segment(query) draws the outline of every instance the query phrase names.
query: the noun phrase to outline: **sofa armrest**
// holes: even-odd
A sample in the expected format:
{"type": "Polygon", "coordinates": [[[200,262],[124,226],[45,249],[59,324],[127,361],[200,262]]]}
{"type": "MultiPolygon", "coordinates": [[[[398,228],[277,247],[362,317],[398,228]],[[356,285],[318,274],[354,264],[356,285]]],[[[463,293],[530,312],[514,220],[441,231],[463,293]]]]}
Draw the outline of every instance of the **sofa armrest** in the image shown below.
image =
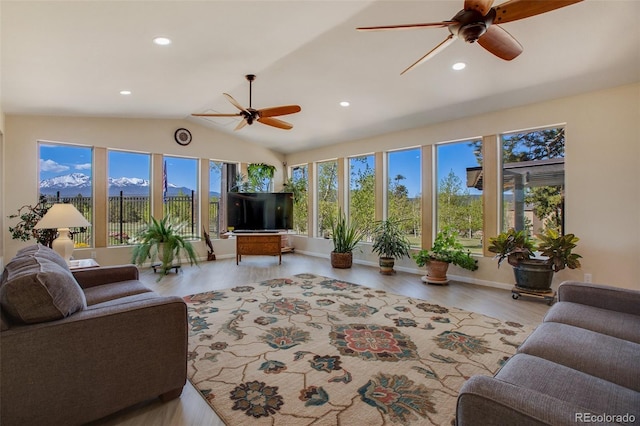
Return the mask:
{"type": "Polygon", "coordinates": [[[137,266],[130,264],[132,265],[125,265],[109,266],[72,271],[75,278],[82,288],[87,288],[116,282],[139,279],[139,272],[137,266]]]}
{"type": "Polygon", "coordinates": [[[142,401],[169,394],[175,396],[186,382],[187,330],[186,304],[180,297],[156,297],[81,311],[62,320],[38,324],[13,327],[1,334],[1,380],[0,397],[3,405],[0,420],[1,425],[24,424],[84,424],[142,401]]]}
{"type": "Polygon", "coordinates": [[[578,303],[604,309],[636,315],[640,315],[640,291],[588,283],[573,281],[566,281],[561,283],[558,289],[558,301],[578,303]]]}
{"type": "Polygon", "coordinates": [[[456,425],[460,426],[479,425],[477,426],[506,425],[530,426],[553,425],[575,425],[579,415],[589,411],[582,408],[542,393],[515,385],[487,376],[472,376],[462,387],[458,396],[456,412],[456,425]]]}

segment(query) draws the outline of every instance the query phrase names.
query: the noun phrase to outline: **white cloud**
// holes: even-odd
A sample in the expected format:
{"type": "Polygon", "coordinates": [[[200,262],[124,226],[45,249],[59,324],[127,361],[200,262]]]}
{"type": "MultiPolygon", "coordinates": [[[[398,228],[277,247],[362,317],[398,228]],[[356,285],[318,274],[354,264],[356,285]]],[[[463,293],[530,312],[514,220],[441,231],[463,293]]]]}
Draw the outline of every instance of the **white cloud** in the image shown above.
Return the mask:
{"type": "Polygon", "coordinates": [[[58,163],[52,160],[44,160],[40,159],[40,170],[42,171],[49,172],[53,172],[57,173],[62,172],[69,170],[69,167],[58,163]]]}
{"type": "Polygon", "coordinates": [[[73,167],[77,170],[90,170],[92,166],[92,164],[90,163],[85,163],[83,164],[78,164],[73,167]]]}

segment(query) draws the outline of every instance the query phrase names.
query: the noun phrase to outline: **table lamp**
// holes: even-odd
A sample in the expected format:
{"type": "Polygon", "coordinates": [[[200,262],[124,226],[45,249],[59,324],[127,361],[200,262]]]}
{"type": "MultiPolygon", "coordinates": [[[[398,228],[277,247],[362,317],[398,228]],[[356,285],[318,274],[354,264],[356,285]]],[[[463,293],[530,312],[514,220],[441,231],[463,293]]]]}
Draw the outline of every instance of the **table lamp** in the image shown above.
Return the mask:
{"type": "Polygon", "coordinates": [[[56,228],[59,236],[53,241],[52,246],[53,250],[59,254],[67,263],[69,263],[74,247],[73,241],[70,237],[69,228],[92,226],[81,213],[71,204],[54,204],[34,227],[34,229],[45,229],[56,228]]]}

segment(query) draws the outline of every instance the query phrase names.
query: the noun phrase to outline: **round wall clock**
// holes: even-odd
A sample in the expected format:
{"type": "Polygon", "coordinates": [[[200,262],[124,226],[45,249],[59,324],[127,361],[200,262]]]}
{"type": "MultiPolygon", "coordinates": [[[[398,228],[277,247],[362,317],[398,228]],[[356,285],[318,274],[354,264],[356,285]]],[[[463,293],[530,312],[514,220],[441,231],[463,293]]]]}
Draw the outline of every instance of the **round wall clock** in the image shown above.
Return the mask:
{"type": "Polygon", "coordinates": [[[176,142],[181,145],[184,146],[188,145],[192,140],[192,136],[189,130],[188,130],[184,128],[180,128],[175,131],[174,136],[176,142]]]}

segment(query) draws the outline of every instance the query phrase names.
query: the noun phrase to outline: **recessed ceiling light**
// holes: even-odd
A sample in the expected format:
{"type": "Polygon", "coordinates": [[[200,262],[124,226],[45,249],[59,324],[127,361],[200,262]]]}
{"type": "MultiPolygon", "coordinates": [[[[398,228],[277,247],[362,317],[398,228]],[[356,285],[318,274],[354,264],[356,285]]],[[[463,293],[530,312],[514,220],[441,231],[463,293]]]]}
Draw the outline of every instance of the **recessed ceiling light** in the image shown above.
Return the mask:
{"type": "Polygon", "coordinates": [[[345,107],[351,106],[349,105],[351,104],[347,101],[341,101],[340,104],[340,106],[345,107]]]}
{"type": "Polygon", "coordinates": [[[465,68],[466,67],[466,63],[462,62],[458,62],[454,64],[453,64],[452,68],[455,70],[461,70],[465,68]]]}
{"type": "Polygon", "coordinates": [[[133,93],[129,90],[121,90],[119,93],[122,95],[130,95],[133,93]]]}
{"type": "Polygon", "coordinates": [[[153,39],[153,41],[155,44],[163,46],[171,44],[172,41],[169,38],[165,37],[157,37],[153,39]]]}

